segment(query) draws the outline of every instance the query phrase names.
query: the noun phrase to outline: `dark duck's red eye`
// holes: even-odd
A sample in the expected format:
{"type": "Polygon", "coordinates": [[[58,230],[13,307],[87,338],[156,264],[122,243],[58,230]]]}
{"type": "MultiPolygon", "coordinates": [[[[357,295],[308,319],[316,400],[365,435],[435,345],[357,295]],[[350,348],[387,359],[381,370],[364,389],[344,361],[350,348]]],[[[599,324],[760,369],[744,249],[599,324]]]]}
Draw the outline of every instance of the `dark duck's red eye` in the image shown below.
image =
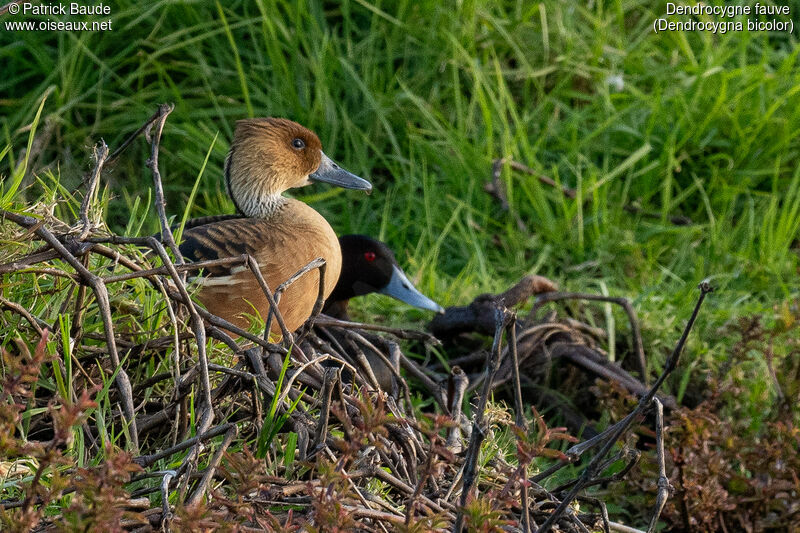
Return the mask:
{"type": "Polygon", "coordinates": [[[370,252],[365,252],[364,255],[365,260],[369,262],[373,262],[376,258],[376,254],[374,252],[368,251],[370,252]]]}

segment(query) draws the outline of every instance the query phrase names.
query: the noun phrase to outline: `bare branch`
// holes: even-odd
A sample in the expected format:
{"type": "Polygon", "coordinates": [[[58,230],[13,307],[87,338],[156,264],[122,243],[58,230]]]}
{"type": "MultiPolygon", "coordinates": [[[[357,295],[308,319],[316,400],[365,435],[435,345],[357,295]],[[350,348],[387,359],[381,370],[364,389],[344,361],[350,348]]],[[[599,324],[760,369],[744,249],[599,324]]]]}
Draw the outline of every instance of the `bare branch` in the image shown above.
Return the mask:
{"type": "Polygon", "coordinates": [[[656,398],[654,398],[655,409],[656,413],[656,421],[655,425],[656,431],[657,462],[659,474],[657,485],[658,489],[654,511],[648,528],[647,533],[654,533],[658,524],[658,520],[668,499],[672,492],[673,488],[666,473],[664,446],[664,430],[663,407],[660,401],[656,398]]]}

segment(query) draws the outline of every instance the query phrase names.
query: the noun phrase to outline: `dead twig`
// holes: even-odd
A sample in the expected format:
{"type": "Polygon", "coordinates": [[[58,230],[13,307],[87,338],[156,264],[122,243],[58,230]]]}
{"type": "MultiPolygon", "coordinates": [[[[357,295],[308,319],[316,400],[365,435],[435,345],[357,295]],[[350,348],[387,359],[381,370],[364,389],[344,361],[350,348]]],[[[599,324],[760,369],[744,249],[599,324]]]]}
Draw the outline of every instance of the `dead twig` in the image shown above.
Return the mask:
{"type": "Polygon", "coordinates": [[[215,452],[208,465],[200,481],[192,494],[186,501],[186,505],[191,506],[199,502],[206,490],[221,460],[224,453],[238,434],[238,430],[236,425],[232,425],[225,433],[222,442],[215,452]]]}
{"type": "Polygon", "coordinates": [[[597,301],[611,303],[618,305],[623,308],[628,318],[631,328],[634,352],[637,358],[637,362],[640,368],[641,378],[647,386],[648,381],[648,377],[645,357],[641,333],[635,311],[628,299],[620,297],[611,297],[595,294],[564,292],[549,292],[538,295],[531,312],[531,316],[535,318],[537,310],[545,304],[549,302],[568,300],[580,300],[597,301]]]}
{"type": "Polygon", "coordinates": [[[333,391],[338,380],[340,370],[335,368],[327,368],[324,373],[323,388],[321,393],[322,403],[320,410],[319,420],[317,426],[311,446],[311,452],[313,455],[324,442],[328,433],[328,425],[330,416],[331,402],[333,391]]]}
{"type": "Polygon", "coordinates": [[[166,526],[171,516],[171,512],[169,504],[169,487],[171,481],[176,474],[175,470],[169,470],[164,473],[160,487],[162,502],[162,510],[161,523],[163,531],[168,531],[166,526]]]}
{"type": "Polygon", "coordinates": [[[140,456],[133,459],[133,461],[143,467],[147,467],[153,465],[158,461],[174,454],[195,446],[198,442],[202,442],[223,434],[230,430],[236,424],[226,423],[212,428],[197,436],[186,440],[176,445],[154,454],[140,456]]]}
{"type": "Polygon", "coordinates": [[[196,340],[201,379],[201,390],[203,402],[203,409],[198,426],[198,433],[205,432],[213,421],[213,407],[211,397],[211,389],[209,377],[208,362],[206,351],[206,332],[203,322],[197,309],[190,297],[183,281],[166,251],[159,241],[152,237],[148,237],[148,244],[157,253],[168,270],[173,282],[176,286],[190,314],[190,326],[196,340]]]}
{"type": "Polygon", "coordinates": [[[162,104],[159,108],[156,121],[150,123],[146,126],[145,133],[151,145],[151,155],[147,162],[147,166],[151,171],[153,175],[154,185],[154,203],[161,227],[161,239],[166,242],[168,247],[173,254],[175,258],[174,262],[180,265],[184,263],[183,258],[174,240],[171,228],[168,222],[166,214],[166,204],[158,161],[161,138],[164,126],[167,118],[174,108],[173,104],[162,104]],[[155,127],[155,134],[150,138],[150,129],[155,127]]]}
{"type": "Polygon", "coordinates": [[[375,331],[388,333],[400,339],[422,341],[432,345],[440,345],[441,341],[431,334],[419,331],[395,328],[381,325],[360,323],[336,319],[323,314],[321,314],[314,320],[314,325],[325,327],[338,327],[348,329],[359,329],[369,331],[375,331]]]}
{"type": "Polygon", "coordinates": [[[493,163],[493,174],[497,173],[499,178],[499,173],[503,166],[507,164],[514,170],[536,177],[540,183],[560,190],[564,196],[573,200],[578,196],[575,190],[565,185],[561,185],[551,178],[540,173],[529,167],[510,158],[496,159],[493,163]]]}
{"type": "MultiPolygon", "coordinates": [[[[596,351],[587,346],[569,343],[557,343],[550,349],[551,357],[555,359],[562,357],[574,364],[583,368],[607,380],[618,383],[632,394],[640,397],[647,393],[648,387],[617,364],[609,361],[596,351]]],[[[658,394],[657,396],[669,409],[676,409],[678,405],[677,401],[673,396],[666,394],[658,394]]]]}
{"type": "MultiPolygon", "coordinates": [[[[501,173],[505,160],[495,160],[492,168],[491,181],[484,184],[484,190],[498,200],[503,210],[509,212],[510,207],[505,186],[501,179],[501,173]]],[[[527,225],[523,222],[518,213],[514,211],[513,215],[518,229],[524,233],[528,233],[527,225]]]]}
{"type": "Polygon", "coordinates": [[[60,257],[72,266],[81,277],[82,281],[92,288],[99,306],[104,327],[109,354],[115,369],[118,369],[115,380],[122,402],[123,410],[128,426],[129,442],[134,452],[139,450],[131,385],[127,374],[121,366],[115,338],[108,293],[105,285],[102,279],[89,271],[52,233],[41,225],[39,219],[6,211],[1,211],[2,217],[26,228],[36,227],[35,233],[59,253],[60,257]]]}
{"type": "Polygon", "coordinates": [[[57,251],[48,246],[47,246],[42,250],[38,250],[12,262],[0,265],[0,274],[4,274],[8,273],[17,272],[38,263],[48,261],[56,258],[59,256],[57,251]]]}
{"type": "Polygon", "coordinates": [[[658,489],[656,501],[652,517],[648,528],[647,533],[653,533],[656,529],[660,515],[669,497],[674,489],[670,483],[669,478],[666,473],[664,447],[664,430],[663,407],[658,398],[654,398],[654,402],[656,414],[656,423],[655,421],[656,435],[657,463],[659,474],[657,485],[658,489]]]}
{"type": "MultiPolygon", "coordinates": [[[[497,197],[504,209],[508,211],[508,204],[502,184],[499,179],[503,166],[508,164],[513,170],[536,177],[540,183],[560,190],[565,197],[572,199],[577,199],[577,191],[565,185],[561,185],[551,178],[542,174],[523,164],[509,158],[495,159],[493,165],[492,182],[484,186],[485,190],[497,197]]],[[[624,206],[625,211],[653,219],[662,219],[662,213],[643,210],[637,203],[629,203],[624,206]]],[[[680,226],[694,224],[690,217],[682,215],[670,215],[665,218],[675,225],[680,226]]],[[[587,196],[582,199],[585,204],[591,202],[591,196],[587,196]]]]}
{"type": "MultiPolygon", "coordinates": [[[[506,330],[506,335],[511,356],[511,363],[514,387],[515,409],[515,424],[520,428],[526,432],[527,426],[524,413],[524,406],[522,398],[516,328],[517,318],[516,313],[508,312],[506,319],[507,323],[506,330]]],[[[522,517],[522,523],[523,533],[529,533],[531,529],[529,510],[530,506],[527,488],[523,482],[521,489],[522,517]]],[[[524,481],[527,477],[527,464],[522,465],[521,477],[524,481]]]]}
{"type": "Polygon", "coordinates": [[[53,330],[53,328],[43,320],[33,316],[29,311],[22,306],[18,304],[0,296],[0,307],[6,308],[18,314],[27,320],[34,329],[40,338],[43,337],[45,329],[53,330]]]}
{"type": "Polygon", "coordinates": [[[155,121],[161,116],[162,112],[160,107],[150,118],[124,141],[107,159],[108,163],[113,163],[130,144],[141,134],[150,128],[155,121]]]}
{"type": "Polygon", "coordinates": [[[446,397],[444,401],[451,418],[454,422],[454,426],[448,430],[448,436],[446,442],[446,447],[453,453],[460,453],[462,450],[461,433],[462,417],[466,419],[462,412],[463,399],[469,385],[469,379],[460,367],[456,366],[452,368],[448,383],[446,397]]]}

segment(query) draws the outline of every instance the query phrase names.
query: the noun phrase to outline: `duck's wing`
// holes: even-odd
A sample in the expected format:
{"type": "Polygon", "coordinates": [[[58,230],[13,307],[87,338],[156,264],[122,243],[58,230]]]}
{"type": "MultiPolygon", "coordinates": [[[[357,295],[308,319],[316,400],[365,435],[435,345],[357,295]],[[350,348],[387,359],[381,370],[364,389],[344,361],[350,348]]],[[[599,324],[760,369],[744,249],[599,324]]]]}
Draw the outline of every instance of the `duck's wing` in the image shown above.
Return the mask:
{"type": "MultiPolygon", "coordinates": [[[[179,249],[185,259],[192,262],[206,261],[240,256],[247,254],[255,259],[270,286],[281,283],[296,273],[299,269],[317,256],[306,246],[298,246],[299,239],[277,226],[265,221],[248,218],[233,218],[223,221],[194,227],[184,232],[184,237],[179,249]]],[[[203,277],[232,278],[242,279],[236,274],[249,270],[243,264],[208,266],[203,271],[203,277]]],[[[224,279],[219,279],[215,283],[222,283],[224,279]]],[[[247,273],[246,278],[252,277],[247,273]]]]}
{"type": "MultiPolygon", "coordinates": [[[[341,265],[341,253],[336,235],[321,215],[301,202],[288,200],[280,217],[269,219],[244,218],[232,219],[194,227],[184,232],[184,238],[179,250],[188,261],[197,262],[249,255],[255,259],[268,286],[274,290],[314,259],[321,257],[327,261],[324,292],[327,297],[339,276],[341,265]]],[[[263,317],[267,316],[270,308],[258,282],[245,265],[233,265],[205,267],[201,277],[195,279],[201,287],[197,298],[211,312],[237,324],[244,324],[241,317],[256,311],[263,317]]],[[[290,331],[300,326],[308,317],[316,302],[319,291],[319,274],[315,272],[303,276],[285,290],[279,306],[285,322],[290,331]]]]}
{"type": "MultiPolygon", "coordinates": [[[[260,247],[256,244],[261,242],[261,236],[245,218],[237,218],[232,214],[228,219],[211,221],[213,223],[199,224],[185,230],[179,249],[185,259],[192,262],[209,261],[248,254],[255,257],[260,247]]],[[[204,275],[219,276],[230,276],[235,266],[220,265],[204,268],[204,275]]],[[[239,264],[237,270],[242,269],[239,264]]]]}
{"type": "MultiPolygon", "coordinates": [[[[192,229],[201,226],[214,223],[244,218],[244,215],[236,213],[238,214],[232,214],[212,215],[201,217],[197,217],[187,220],[184,226],[184,232],[187,232],[192,229]]],[[[171,232],[176,232],[180,227],[180,223],[174,223],[170,225],[171,232]]],[[[166,244],[166,242],[162,237],[161,231],[152,236],[160,240],[162,244],[166,244]]]]}

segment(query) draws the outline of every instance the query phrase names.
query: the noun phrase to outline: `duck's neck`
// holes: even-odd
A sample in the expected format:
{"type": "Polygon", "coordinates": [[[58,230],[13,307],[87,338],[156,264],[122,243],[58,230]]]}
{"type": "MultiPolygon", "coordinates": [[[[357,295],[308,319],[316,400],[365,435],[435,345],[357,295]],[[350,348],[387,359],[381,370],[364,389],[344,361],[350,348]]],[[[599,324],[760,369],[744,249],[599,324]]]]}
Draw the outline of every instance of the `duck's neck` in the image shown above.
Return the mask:
{"type": "Polygon", "coordinates": [[[234,201],[239,211],[246,216],[252,218],[271,218],[283,206],[287,203],[288,199],[278,194],[265,194],[267,195],[254,196],[240,195],[239,199],[234,201]]]}
{"type": "Polygon", "coordinates": [[[255,218],[271,218],[287,201],[279,191],[273,191],[266,188],[266,184],[271,182],[267,179],[243,181],[232,179],[232,162],[235,149],[231,148],[224,165],[224,174],[227,192],[233,201],[237,211],[248,217],[255,218]],[[248,188],[243,185],[249,183],[248,188]],[[261,183],[260,187],[254,185],[261,183]]]}

